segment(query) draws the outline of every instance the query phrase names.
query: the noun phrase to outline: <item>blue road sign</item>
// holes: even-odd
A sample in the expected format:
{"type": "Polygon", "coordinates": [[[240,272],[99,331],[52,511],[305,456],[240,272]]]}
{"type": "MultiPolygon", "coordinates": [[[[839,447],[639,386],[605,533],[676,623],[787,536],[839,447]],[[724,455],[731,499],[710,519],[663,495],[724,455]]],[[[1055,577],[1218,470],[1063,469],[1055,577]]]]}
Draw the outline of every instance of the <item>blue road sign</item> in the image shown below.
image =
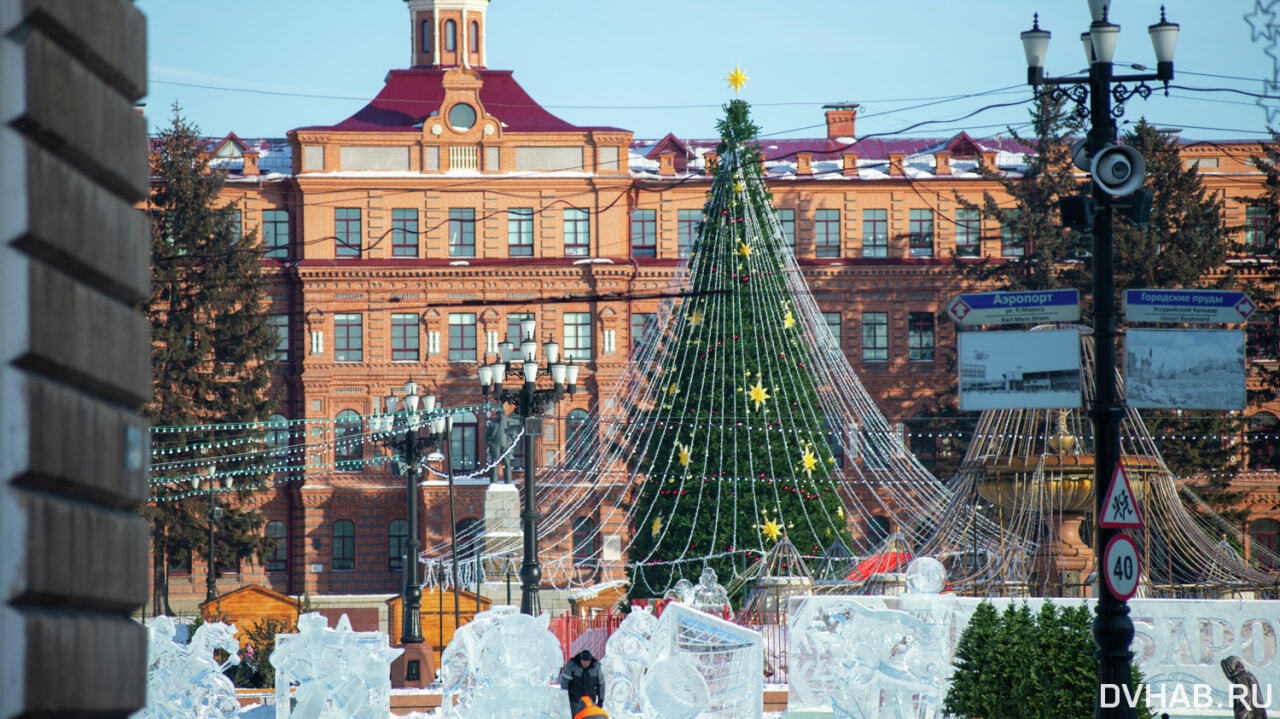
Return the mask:
{"type": "Polygon", "coordinates": [[[949,315],[959,324],[965,326],[992,324],[1071,322],[1080,319],[1078,290],[1045,290],[1047,291],[995,292],[959,295],[951,301],[947,309],[949,315]]]}
{"type": "Polygon", "coordinates": [[[1124,295],[1124,317],[1131,322],[1156,322],[1229,324],[1245,322],[1257,309],[1256,305],[1244,292],[1219,290],[1159,289],[1128,289],[1124,295]]]}

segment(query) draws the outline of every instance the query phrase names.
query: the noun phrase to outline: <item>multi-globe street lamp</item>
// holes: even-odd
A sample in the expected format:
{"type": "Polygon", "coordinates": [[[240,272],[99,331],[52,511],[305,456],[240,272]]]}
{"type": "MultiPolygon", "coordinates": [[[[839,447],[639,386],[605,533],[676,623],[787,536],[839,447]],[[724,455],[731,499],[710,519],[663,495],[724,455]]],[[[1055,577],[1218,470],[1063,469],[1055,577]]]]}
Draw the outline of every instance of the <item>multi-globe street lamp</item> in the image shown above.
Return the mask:
{"type": "MultiPolygon", "coordinates": [[[[217,521],[221,519],[223,512],[221,507],[217,506],[215,499],[216,485],[215,479],[217,470],[216,463],[211,463],[205,467],[206,480],[208,485],[208,545],[206,579],[206,602],[213,602],[217,597],[216,586],[216,557],[215,526],[217,521]]],[[[234,481],[232,477],[225,477],[223,486],[227,489],[232,488],[234,481]]],[[[198,475],[191,479],[194,490],[198,490],[201,480],[198,475]]]]}
{"type": "MultiPolygon", "coordinates": [[[[1081,39],[1089,66],[1088,77],[1047,77],[1043,68],[1051,34],[1038,26],[1038,15],[1032,29],[1021,34],[1028,66],[1028,84],[1087,106],[1091,125],[1087,138],[1072,151],[1074,163],[1092,174],[1093,198],[1083,198],[1073,204],[1073,223],[1082,228],[1092,227],[1095,366],[1095,396],[1091,411],[1095,440],[1095,517],[1101,518],[1120,457],[1119,426],[1124,409],[1118,400],[1116,382],[1113,220],[1118,198],[1134,194],[1141,186],[1145,170],[1141,154],[1117,144],[1116,118],[1123,113],[1123,104],[1136,95],[1146,99],[1152,92],[1146,81],[1159,81],[1167,85],[1174,75],[1173,57],[1180,26],[1165,19],[1162,6],[1161,21],[1148,27],[1157,62],[1156,73],[1114,75],[1113,60],[1120,27],[1107,19],[1110,0],[1088,0],[1093,22],[1081,39]]],[[[1097,519],[1094,545],[1098,580],[1095,585],[1097,604],[1093,630],[1098,662],[1095,719],[1134,719],[1137,708],[1120,701],[1115,707],[1102,706],[1101,686],[1129,686],[1131,678],[1129,647],[1135,633],[1126,600],[1115,595],[1105,580],[1104,549],[1120,530],[1101,527],[1097,519]]],[[[1128,204],[1130,217],[1141,217],[1150,198],[1142,193],[1128,204]]]]}
{"type": "Polygon", "coordinates": [[[500,355],[498,361],[480,366],[477,372],[486,401],[491,397],[501,405],[511,405],[524,421],[523,447],[525,480],[522,517],[523,559],[519,574],[521,581],[521,613],[535,616],[540,610],[538,591],[542,574],[538,562],[536,488],[536,438],[543,433],[541,415],[548,406],[575,392],[579,366],[572,361],[567,363],[559,361],[559,344],[549,339],[541,346],[548,365],[543,374],[550,374],[552,388],[537,389],[539,370],[537,360],[536,319],[525,319],[520,321],[521,339],[518,351],[513,343],[504,340],[498,347],[500,355]],[[505,388],[508,370],[515,361],[520,362],[522,384],[517,388],[505,388]]]}

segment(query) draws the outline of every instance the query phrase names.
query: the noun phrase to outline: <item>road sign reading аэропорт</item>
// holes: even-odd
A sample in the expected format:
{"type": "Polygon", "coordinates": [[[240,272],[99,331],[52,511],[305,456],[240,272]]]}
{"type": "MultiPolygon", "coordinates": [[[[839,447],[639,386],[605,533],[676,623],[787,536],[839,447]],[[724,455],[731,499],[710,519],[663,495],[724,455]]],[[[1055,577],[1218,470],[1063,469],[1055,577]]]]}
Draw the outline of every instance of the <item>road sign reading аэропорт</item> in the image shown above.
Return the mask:
{"type": "Polygon", "coordinates": [[[1129,289],[1124,292],[1124,318],[1130,322],[1155,322],[1229,324],[1245,322],[1257,309],[1256,305],[1244,292],[1219,290],[1187,290],[1129,289]]]}
{"type": "Polygon", "coordinates": [[[963,326],[973,326],[985,324],[1005,324],[1071,322],[1080,319],[1078,290],[1047,290],[1024,292],[995,292],[958,295],[948,304],[947,313],[954,321],[963,326]]]}

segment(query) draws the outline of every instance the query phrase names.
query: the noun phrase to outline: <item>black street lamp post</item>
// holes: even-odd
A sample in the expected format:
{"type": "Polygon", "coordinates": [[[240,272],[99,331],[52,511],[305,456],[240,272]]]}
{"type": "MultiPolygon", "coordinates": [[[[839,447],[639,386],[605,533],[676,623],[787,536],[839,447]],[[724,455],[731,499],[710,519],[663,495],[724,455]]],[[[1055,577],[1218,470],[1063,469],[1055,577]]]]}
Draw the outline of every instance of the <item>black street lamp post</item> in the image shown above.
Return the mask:
{"type": "MultiPolygon", "coordinates": [[[[222,515],[222,508],[217,506],[215,499],[216,484],[214,480],[217,470],[216,463],[210,463],[206,469],[208,489],[208,540],[206,582],[206,602],[211,602],[215,600],[217,595],[216,586],[216,577],[217,573],[216,560],[215,525],[222,515]]],[[[229,477],[225,479],[227,489],[233,485],[233,479],[229,477]]],[[[199,488],[200,479],[197,477],[192,480],[195,488],[199,488]]]]}
{"type": "Polygon", "coordinates": [[[535,616],[540,610],[538,591],[542,573],[538,563],[536,488],[536,439],[542,432],[541,415],[548,406],[575,392],[579,365],[559,362],[559,345],[550,339],[542,345],[553,387],[545,389],[537,389],[538,366],[536,360],[538,344],[535,338],[536,321],[532,319],[521,320],[521,341],[518,353],[511,342],[499,343],[500,361],[479,367],[478,372],[483,394],[487,400],[491,393],[500,405],[511,405],[524,420],[524,469],[525,481],[522,518],[523,559],[519,574],[521,581],[521,613],[535,616]],[[519,389],[504,389],[507,370],[513,360],[520,360],[523,383],[519,389]]]}
{"type": "MultiPolygon", "coordinates": [[[[1156,74],[1114,75],[1113,60],[1119,28],[1107,19],[1109,0],[1088,0],[1093,20],[1089,31],[1080,37],[1090,66],[1088,78],[1046,78],[1043,65],[1051,33],[1038,27],[1038,16],[1032,29],[1021,34],[1028,65],[1028,83],[1037,88],[1044,87],[1081,105],[1088,101],[1091,126],[1084,144],[1073,154],[1076,165],[1091,172],[1094,188],[1091,208],[1086,201],[1086,214],[1092,214],[1094,274],[1095,397],[1091,411],[1095,438],[1095,517],[1101,517],[1117,465],[1120,461],[1119,429],[1123,408],[1117,395],[1116,381],[1113,225],[1116,197],[1133,193],[1140,184],[1144,170],[1141,155],[1116,147],[1117,131],[1115,119],[1123,113],[1123,104],[1136,95],[1146,99],[1152,92],[1146,81],[1169,82],[1173,77],[1173,57],[1179,26],[1165,20],[1163,7],[1160,22],[1148,28],[1157,60],[1156,74]]],[[[1117,701],[1118,706],[1102,706],[1102,686],[1130,686],[1132,653],[1128,649],[1135,633],[1126,600],[1113,594],[1105,579],[1104,549],[1119,530],[1099,527],[1095,520],[1096,612],[1093,628],[1098,663],[1095,719],[1136,719],[1136,707],[1117,701]]]]}
{"type": "Polygon", "coordinates": [[[436,410],[435,395],[419,396],[417,383],[410,381],[405,383],[405,394],[403,398],[393,395],[386,397],[386,414],[371,420],[373,431],[383,435],[382,444],[399,455],[395,457],[398,471],[406,476],[408,536],[403,562],[402,623],[401,644],[423,644],[420,609],[422,592],[418,577],[419,530],[418,513],[418,488],[422,475],[422,461],[433,458],[426,455],[447,440],[452,417],[440,416],[424,422],[419,410],[420,401],[428,415],[436,410]],[[395,412],[402,398],[404,413],[395,412]]]}

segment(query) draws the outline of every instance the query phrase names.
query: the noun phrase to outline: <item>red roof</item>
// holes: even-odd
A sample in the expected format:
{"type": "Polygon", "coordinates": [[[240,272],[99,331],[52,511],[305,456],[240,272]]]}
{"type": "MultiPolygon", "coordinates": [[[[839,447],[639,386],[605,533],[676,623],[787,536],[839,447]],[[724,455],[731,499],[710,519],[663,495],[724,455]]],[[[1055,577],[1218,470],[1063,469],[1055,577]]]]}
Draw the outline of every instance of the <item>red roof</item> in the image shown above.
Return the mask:
{"type": "MultiPolygon", "coordinates": [[[[337,125],[299,128],[305,130],[378,131],[421,131],[421,125],[425,119],[439,112],[445,94],[443,79],[446,68],[415,68],[391,71],[382,90],[367,106],[337,125]]],[[[505,131],[524,132],[569,132],[589,130],[620,131],[611,127],[581,127],[572,125],[553,115],[534,101],[514,79],[511,70],[474,69],[482,76],[483,84],[479,92],[480,101],[488,113],[502,121],[505,131]]]]}

